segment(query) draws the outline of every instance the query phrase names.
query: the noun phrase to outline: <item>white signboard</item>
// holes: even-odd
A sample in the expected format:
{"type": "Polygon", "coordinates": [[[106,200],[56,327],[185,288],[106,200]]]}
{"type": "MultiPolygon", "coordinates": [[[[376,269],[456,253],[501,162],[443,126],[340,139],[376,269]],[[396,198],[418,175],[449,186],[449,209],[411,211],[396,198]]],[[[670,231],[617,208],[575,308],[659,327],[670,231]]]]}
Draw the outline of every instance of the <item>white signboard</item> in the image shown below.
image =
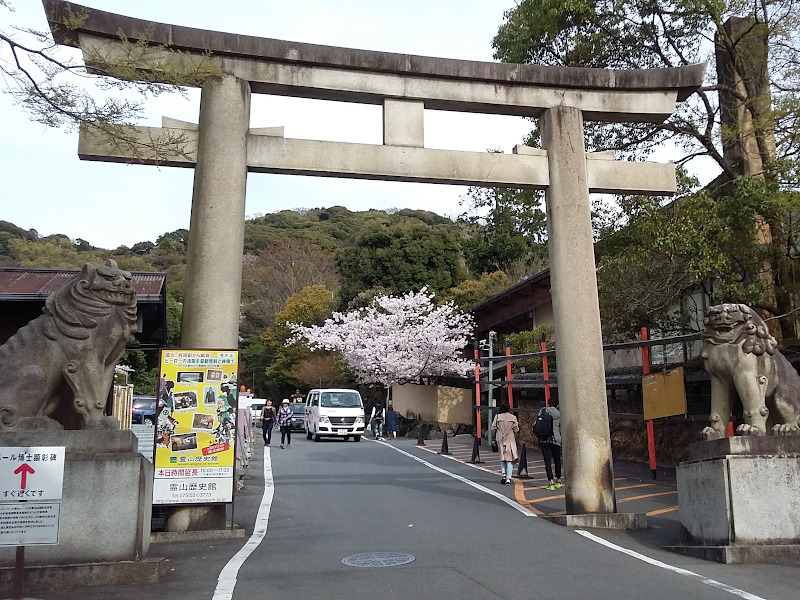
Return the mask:
{"type": "Polygon", "coordinates": [[[0,546],[54,545],[58,544],[59,530],[60,502],[49,503],[39,502],[16,502],[14,503],[0,503],[0,546]]]}
{"type": "Polygon", "coordinates": [[[225,473],[219,475],[203,476],[203,472],[199,475],[193,475],[189,481],[177,475],[178,472],[186,471],[211,471],[215,469],[157,469],[153,490],[153,497],[158,499],[159,504],[219,503],[229,502],[232,497],[233,489],[232,468],[219,468],[215,470],[225,473]],[[170,471],[177,474],[171,475],[170,471]]]}
{"type": "Polygon", "coordinates": [[[65,461],[65,447],[0,447],[0,503],[6,503],[22,501],[34,502],[43,501],[56,501],[62,499],[64,465],[65,461]]]}

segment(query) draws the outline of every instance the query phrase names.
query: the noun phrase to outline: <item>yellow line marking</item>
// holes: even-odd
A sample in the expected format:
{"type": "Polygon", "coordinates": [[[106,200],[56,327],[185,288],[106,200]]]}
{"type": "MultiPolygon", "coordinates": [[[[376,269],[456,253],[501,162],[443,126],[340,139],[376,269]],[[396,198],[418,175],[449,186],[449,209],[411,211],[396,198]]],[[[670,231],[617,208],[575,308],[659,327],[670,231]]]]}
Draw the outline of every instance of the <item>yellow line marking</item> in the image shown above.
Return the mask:
{"type": "Polygon", "coordinates": [[[631,497],[621,499],[617,499],[617,503],[619,503],[643,499],[660,496],[673,494],[677,494],[677,491],[670,491],[666,492],[662,492],[631,497]]]}
{"type": "Polygon", "coordinates": [[[516,479],[511,478],[514,485],[514,496],[516,501],[527,508],[532,512],[537,515],[542,515],[543,513],[534,507],[527,499],[524,492],[524,487],[521,481],[516,479]]]}
{"type": "Polygon", "coordinates": [[[619,487],[615,489],[619,491],[631,489],[651,486],[653,484],[640,484],[636,485],[634,485],[623,487],[619,487]]]}
{"type": "Polygon", "coordinates": [[[561,499],[565,497],[564,494],[560,494],[562,495],[551,496],[538,498],[534,498],[531,502],[543,502],[553,500],[561,499]]]}
{"type": "Polygon", "coordinates": [[[647,516],[655,516],[666,513],[671,512],[678,510],[678,506],[673,506],[667,508],[651,511],[646,513],[647,516]]]}

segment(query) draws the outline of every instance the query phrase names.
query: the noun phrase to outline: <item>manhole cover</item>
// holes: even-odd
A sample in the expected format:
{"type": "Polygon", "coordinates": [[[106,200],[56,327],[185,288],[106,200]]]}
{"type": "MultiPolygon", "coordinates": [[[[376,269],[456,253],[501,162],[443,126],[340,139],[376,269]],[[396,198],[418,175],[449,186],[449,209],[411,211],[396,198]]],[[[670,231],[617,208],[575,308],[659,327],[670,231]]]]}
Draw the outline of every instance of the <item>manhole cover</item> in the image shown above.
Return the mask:
{"type": "Polygon", "coordinates": [[[388,567],[397,566],[410,563],[416,560],[414,556],[406,553],[390,552],[374,552],[349,556],[340,561],[345,565],[357,567],[388,567]]]}

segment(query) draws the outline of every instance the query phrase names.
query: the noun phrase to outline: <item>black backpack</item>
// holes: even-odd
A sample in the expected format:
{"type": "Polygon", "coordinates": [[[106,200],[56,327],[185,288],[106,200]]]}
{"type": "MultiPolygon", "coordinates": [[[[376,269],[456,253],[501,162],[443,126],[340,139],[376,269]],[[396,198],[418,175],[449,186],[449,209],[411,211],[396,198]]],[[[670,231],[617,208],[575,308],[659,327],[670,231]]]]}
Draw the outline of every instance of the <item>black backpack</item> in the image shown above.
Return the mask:
{"type": "Polygon", "coordinates": [[[533,427],[533,434],[541,441],[545,442],[553,437],[553,417],[545,408],[541,408],[538,414],[533,427]]]}

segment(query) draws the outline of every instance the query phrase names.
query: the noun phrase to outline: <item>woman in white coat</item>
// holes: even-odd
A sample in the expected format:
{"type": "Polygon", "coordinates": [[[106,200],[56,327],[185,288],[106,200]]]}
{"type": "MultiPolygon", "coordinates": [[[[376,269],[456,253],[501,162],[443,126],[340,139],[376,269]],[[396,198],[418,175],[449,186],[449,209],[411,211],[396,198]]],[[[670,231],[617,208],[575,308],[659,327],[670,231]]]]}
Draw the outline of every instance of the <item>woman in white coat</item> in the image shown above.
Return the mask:
{"type": "Polygon", "coordinates": [[[501,404],[499,414],[495,416],[492,425],[492,430],[498,445],[498,451],[500,456],[502,473],[501,484],[510,485],[513,472],[513,466],[518,458],[515,434],[519,432],[519,426],[517,418],[510,412],[509,404],[505,402],[501,404]]]}

